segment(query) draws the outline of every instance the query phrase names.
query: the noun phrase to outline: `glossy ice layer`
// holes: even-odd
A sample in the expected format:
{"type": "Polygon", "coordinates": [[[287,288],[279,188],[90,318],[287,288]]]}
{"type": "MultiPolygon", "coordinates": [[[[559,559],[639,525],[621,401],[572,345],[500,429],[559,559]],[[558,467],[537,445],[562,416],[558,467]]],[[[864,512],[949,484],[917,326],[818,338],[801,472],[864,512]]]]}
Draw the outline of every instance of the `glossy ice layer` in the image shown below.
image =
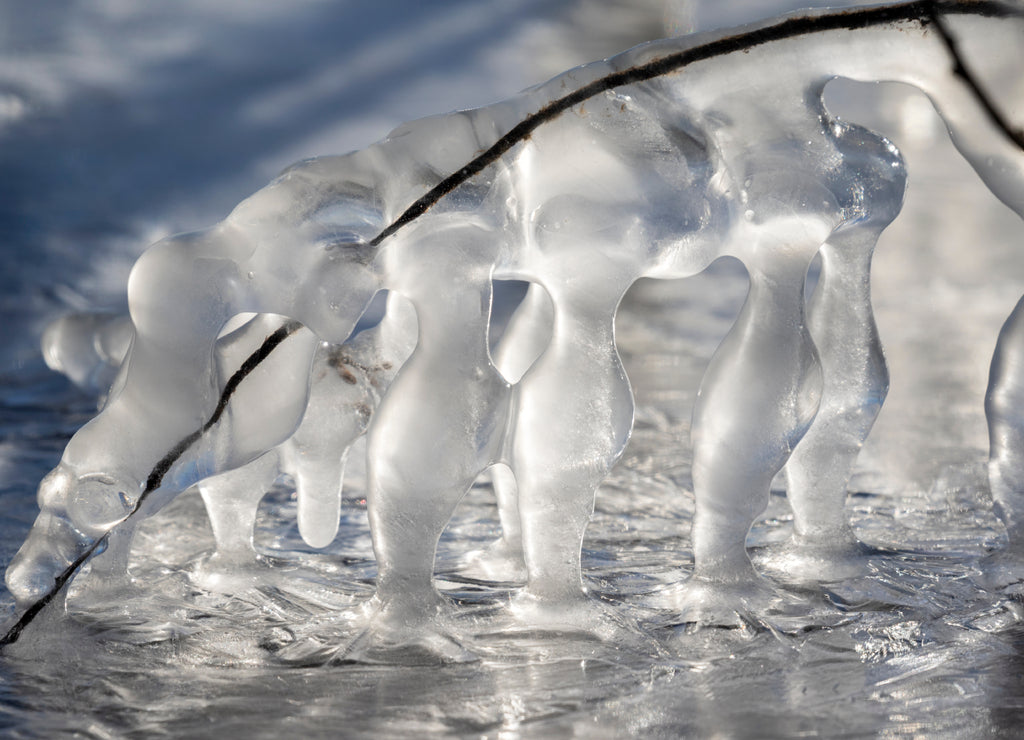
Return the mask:
{"type": "MultiPolygon", "coordinates": [[[[362,429],[358,403],[317,422],[315,411],[337,402],[338,388],[317,394],[318,341],[343,345],[378,290],[401,295],[416,311],[417,343],[383,397],[368,428],[369,519],[378,566],[376,593],[359,615],[363,631],[347,649],[349,657],[372,659],[409,644],[453,661],[471,657],[451,630],[449,610],[432,585],[435,544],[458,502],[481,472],[501,463],[498,489],[516,502],[527,580],[508,611],[520,627],[615,634],[629,627],[587,597],[581,585],[580,548],[597,487],[622,453],[631,431],[634,399],[615,345],[614,316],[624,293],[638,278],[687,278],[723,256],[739,258],[751,279],[746,304],[707,368],[693,416],[694,570],[689,582],[664,594],[681,622],[728,623],[772,610],[780,596],[755,572],[744,549],[747,532],[766,504],[772,479],[787,464],[797,526],[792,559],[804,573],[829,579],[858,564],[860,552],[840,513],[849,470],[884,398],[887,378],[870,308],[868,272],[876,238],[899,211],[906,178],[900,154],[886,139],[830,116],[820,96],[832,77],[910,82],[928,94],[946,121],[961,152],[999,198],[1024,215],[1024,152],[966,75],[956,76],[955,35],[962,32],[1009,40],[996,53],[1018,52],[1024,22],[1001,5],[957,6],[917,3],[890,9],[797,18],[745,34],[658,41],[578,69],[501,104],[410,123],[364,151],[297,164],[211,229],[159,242],[139,260],[128,283],[134,343],[104,410],[69,443],[60,466],[40,486],[40,518],[7,574],[8,587],[25,606],[51,593],[53,580],[123,521],[150,513],[191,484],[238,474],[237,494],[204,495],[216,521],[217,499],[251,508],[274,468],[261,456],[283,444],[301,447],[309,429],[325,449],[304,448],[314,462],[336,461],[299,500],[300,529],[311,544],[325,544],[334,533],[343,450],[362,429]],[[498,277],[532,284],[493,360],[490,343],[492,284],[498,277]],[[238,348],[221,337],[225,324],[241,313],[259,313],[238,348]],[[804,291],[808,266],[821,253],[822,275],[807,316],[804,291]],[[286,315],[307,329],[270,329],[268,314],[286,315]]],[[[1013,421],[1015,410],[995,393],[991,419],[1013,421]]],[[[1008,330],[998,353],[1008,357],[1015,333],[1008,330]]],[[[992,385],[1002,389],[1017,375],[999,372],[992,385]]]]}

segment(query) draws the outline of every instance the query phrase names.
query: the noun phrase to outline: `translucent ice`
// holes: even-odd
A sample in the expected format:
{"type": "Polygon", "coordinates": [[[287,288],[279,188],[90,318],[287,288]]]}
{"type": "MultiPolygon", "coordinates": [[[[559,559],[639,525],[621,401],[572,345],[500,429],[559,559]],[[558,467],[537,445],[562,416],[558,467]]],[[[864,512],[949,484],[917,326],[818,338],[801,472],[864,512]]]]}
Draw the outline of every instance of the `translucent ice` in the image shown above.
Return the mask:
{"type": "MultiPolygon", "coordinates": [[[[433,588],[434,550],[455,506],[480,473],[501,463],[499,491],[508,504],[513,487],[528,581],[512,603],[511,617],[530,627],[608,632],[608,615],[582,590],[580,549],[597,487],[622,453],[631,432],[634,399],[615,345],[614,315],[624,293],[638,278],[687,278],[726,254],[743,261],[751,280],[746,304],[707,369],[693,414],[694,572],[670,597],[680,621],[723,622],[771,608],[777,592],[754,571],[745,549],[746,534],[766,503],[772,478],[787,464],[796,517],[796,562],[856,561],[857,547],[840,513],[849,470],[884,398],[888,378],[870,311],[868,273],[875,239],[900,208],[906,172],[896,147],[876,134],[832,118],[822,102],[823,88],[834,77],[908,82],[925,91],[946,121],[957,146],[997,196],[1024,216],[1024,138],[1004,121],[957,52],[957,33],[986,34],[1009,41],[993,53],[1020,53],[1024,19],[1008,3],[916,3],[797,17],[743,31],[655,42],[577,69],[500,104],[410,123],[364,151],[298,163],[207,231],[170,238],[150,248],[136,264],[127,287],[135,340],[104,410],[69,442],[60,465],[40,486],[40,517],[7,574],[8,586],[24,606],[55,592],[116,526],[154,511],[184,487],[256,462],[245,486],[227,485],[228,510],[248,512],[266,451],[306,438],[300,423],[320,341],[344,346],[369,301],[383,288],[404,297],[416,311],[417,343],[380,402],[368,430],[369,516],[378,568],[376,595],[366,604],[355,656],[414,642],[450,660],[467,656],[444,622],[450,607],[433,588]],[[530,292],[496,364],[488,345],[494,279],[528,280],[530,292]],[[217,343],[225,324],[243,312],[261,315],[252,323],[227,373],[217,343]],[[809,263],[822,253],[822,277],[806,317],[804,286],[809,263]],[[270,327],[271,313],[297,322],[270,327]]],[[[334,515],[347,431],[315,441],[311,471],[327,458],[334,461],[309,489],[308,537],[317,544],[333,534],[319,516],[334,515]]],[[[1012,372],[994,372],[993,428],[1014,425],[1013,405],[998,402],[1012,372]]],[[[331,387],[310,409],[328,408],[343,394],[331,387]]],[[[1012,358],[1016,332],[1007,330],[999,356],[1012,358]]]]}
{"type": "Polygon", "coordinates": [[[129,317],[109,314],[73,314],[56,320],[46,327],[42,339],[42,353],[48,367],[62,373],[83,389],[97,395],[105,395],[109,389],[129,347],[133,333],[129,317]]]}

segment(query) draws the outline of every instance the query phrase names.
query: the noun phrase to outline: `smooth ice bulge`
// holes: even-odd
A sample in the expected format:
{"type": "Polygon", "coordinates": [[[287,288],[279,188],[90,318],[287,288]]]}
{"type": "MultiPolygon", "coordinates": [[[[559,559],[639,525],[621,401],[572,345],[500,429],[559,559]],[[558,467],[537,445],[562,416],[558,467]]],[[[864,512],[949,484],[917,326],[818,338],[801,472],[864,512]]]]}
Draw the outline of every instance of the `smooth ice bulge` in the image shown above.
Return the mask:
{"type": "MultiPolygon", "coordinates": [[[[666,595],[678,622],[726,623],[771,609],[779,594],[753,567],[744,548],[747,532],[766,504],[772,479],[785,466],[796,523],[791,566],[806,577],[838,578],[858,567],[860,549],[841,512],[850,470],[884,399],[889,380],[870,306],[869,269],[877,237],[900,211],[907,174],[898,150],[878,134],[831,117],[821,97],[833,77],[907,82],[925,91],[945,119],[958,148],[997,196],[1024,217],[1024,139],[1002,119],[957,53],[957,33],[993,34],[992,54],[1020,54],[1024,18],[1008,4],[918,2],[842,13],[815,13],[739,31],[655,42],[568,72],[503,103],[409,123],[365,151],[299,162],[209,230],[165,239],[140,257],[128,284],[131,326],[78,319],[49,335],[47,357],[80,383],[103,386],[131,342],[102,412],[72,438],[57,469],[40,486],[38,521],[5,576],[22,608],[49,598],[103,542],[110,573],[124,570],[133,528],[181,491],[198,483],[215,529],[219,557],[231,564],[251,558],[254,506],[281,469],[296,476],[300,533],[313,546],[324,546],[335,536],[346,452],[357,437],[367,434],[368,511],[379,575],[352,657],[415,642],[449,660],[468,655],[444,619],[452,608],[433,588],[434,548],[455,507],[479,474],[495,465],[511,543],[521,542],[527,579],[508,611],[518,625],[608,633],[609,615],[582,588],[580,552],[596,489],[621,455],[630,436],[635,402],[615,345],[615,314],[622,296],[637,279],[692,277],[723,255],[742,260],[751,281],[746,303],[704,375],[693,421],[694,567],[691,577],[666,595]],[[495,279],[527,281],[531,287],[493,355],[489,336],[495,279]],[[379,327],[351,335],[368,304],[383,289],[390,296],[379,327]],[[808,265],[821,254],[821,278],[808,303],[803,292],[808,265]],[[225,325],[256,314],[231,333],[225,325]]],[[[1000,340],[989,403],[994,440],[1009,440],[1020,424],[1014,398],[1018,336],[1013,318],[1000,340]]],[[[994,443],[994,470],[1005,483],[1005,512],[1018,511],[1020,445],[994,443]]]]}

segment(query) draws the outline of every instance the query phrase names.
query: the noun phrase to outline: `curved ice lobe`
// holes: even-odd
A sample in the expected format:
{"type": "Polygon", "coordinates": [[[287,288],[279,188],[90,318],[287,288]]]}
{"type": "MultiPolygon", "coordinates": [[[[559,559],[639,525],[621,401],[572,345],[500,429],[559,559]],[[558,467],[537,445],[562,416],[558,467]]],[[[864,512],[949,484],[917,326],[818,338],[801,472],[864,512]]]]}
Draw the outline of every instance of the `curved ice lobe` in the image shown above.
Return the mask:
{"type": "MultiPolygon", "coordinates": [[[[865,286],[875,235],[899,208],[904,173],[897,153],[882,137],[835,122],[822,103],[823,86],[833,77],[910,82],[926,91],[945,118],[960,149],[998,196],[1019,208],[1024,198],[1021,141],[991,109],[958,56],[948,14],[975,13],[983,24],[1022,24],[1003,4],[917,3],[797,17],[739,32],[657,42],[570,72],[501,104],[411,123],[364,151],[297,164],[210,230],[163,241],[140,258],[128,285],[135,338],[120,385],[101,414],[71,439],[59,469],[60,485],[44,498],[40,520],[7,576],[25,601],[67,561],[126,518],[151,512],[185,486],[250,462],[289,437],[302,414],[315,342],[285,326],[274,331],[225,383],[213,363],[217,339],[226,321],[243,312],[287,315],[320,340],[342,344],[375,293],[385,288],[410,300],[417,314],[419,341],[382,400],[368,431],[369,515],[380,575],[354,655],[373,656],[410,641],[426,642],[445,658],[462,659],[467,654],[444,620],[450,609],[431,582],[437,538],[471,482],[486,468],[504,463],[514,476],[528,582],[511,607],[514,619],[533,627],[612,633],[623,626],[585,596],[579,554],[596,487],[622,453],[632,425],[633,396],[615,345],[614,318],[621,297],[636,279],[693,276],[723,254],[737,257],[746,265],[752,286],[741,315],[708,366],[694,413],[694,576],[671,596],[681,621],[729,622],[739,610],[762,614],[778,597],[748,561],[744,538],[767,499],[769,485],[823,408],[821,440],[843,439],[846,468],[870,425],[885,384],[865,286]],[[542,354],[511,384],[490,356],[488,334],[494,278],[533,282],[551,298],[552,330],[542,354]],[[280,407],[270,416],[230,402],[263,386],[261,367],[280,351],[280,407]],[[807,319],[803,292],[807,265],[825,248],[824,292],[807,319]],[[824,297],[859,311],[837,349],[822,327],[836,311],[824,297]],[[851,354],[866,357],[841,384],[837,369],[851,354]]],[[[808,527],[840,498],[838,481],[824,504],[810,503],[798,516],[808,527]]],[[[811,470],[821,457],[811,448],[793,470],[811,470]]]]}
{"type": "Polygon", "coordinates": [[[101,406],[127,353],[134,332],[128,316],[103,313],[77,313],[61,317],[48,324],[43,333],[41,344],[43,357],[48,367],[67,376],[74,384],[87,392],[100,398],[101,406]]]}

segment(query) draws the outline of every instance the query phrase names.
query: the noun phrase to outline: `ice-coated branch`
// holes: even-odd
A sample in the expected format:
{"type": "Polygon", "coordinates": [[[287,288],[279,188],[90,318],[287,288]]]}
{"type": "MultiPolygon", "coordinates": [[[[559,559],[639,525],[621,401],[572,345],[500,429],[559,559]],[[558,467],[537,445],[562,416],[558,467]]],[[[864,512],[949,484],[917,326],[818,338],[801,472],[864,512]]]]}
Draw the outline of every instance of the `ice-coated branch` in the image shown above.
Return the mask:
{"type": "Polygon", "coordinates": [[[972,74],[961,55],[955,38],[946,28],[942,19],[947,14],[974,14],[995,17],[1008,17],[1019,14],[1008,3],[979,0],[919,0],[912,2],[822,14],[795,17],[750,31],[727,36],[626,69],[609,74],[549,103],[519,123],[486,150],[463,167],[447,177],[418,199],[372,240],[371,244],[377,245],[417,218],[449,193],[496,161],[514,146],[529,137],[534,130],[574,107],[601,93],[678,72],[697,62],[748,50],[760,45],[833,30],[857,30],[909,21],[935,25],[954,62],[953,72],[967,83],[994,124],[1019,146],[1024,148],[1024,130],[1007,121],[972,74]]]}
{"type": "MultiPolygon", "coordinates": [[[[364,151],[297,164],[210,230],[164,240],[140,257],[128,284],[134,342],[104,411],[72,438],[57,469],[40,486],[40,517],[5,577],[24,613],[0,643],[8,645],[105,542],[112,529],[154,512],[179,491],[212,476],[239,469],[289,439],[306,414],[316,341],[344,344],[375,293],[385,289],[412,303],[419,340],[374,411],[368,430],[369,516],[380,576],[355,653],[426,640],[444,659],[463,659],[467,653],[444,625],[448,606],[432,587],[434,549],[454,507],[480,472],[501,463],[513,474],[528,578],[510,612],[526,626],[603,630],[608,620],[581,587],[580,547],[596,489],[625,448],[632,424],[633,397],[615,345],[614,312],[636,279],[694,276],[723,254],[742,260],[752,283],[742,314],[709,365],[694,414],[695,575],[673,595],[680,620],[719,622],[738,610],[764,610],[775,596],[748,561],[743,541],[768,494],[768,485],[806,433],[818,441],[796,459],[790,475],[811,478],[833,446],[844,446],[842,468],[850,466],[884,396],[884,362],[871,323],[868,273],[875,237],[899,210],[905,177],[901,156],[885,138],[832,119],[821,100],[825,84],[834,77],[908,82],[928,94],[949,126],[956,145],[997,196],[1024,216],[1024,141],[979,86],[957,48],[955,16],[1024,29],[1024,17],[1006,2],[919,2],[795,16],[738,31],[655,42],[574,70],[499,104],[410,123],[364,151]],[[489,350],[492,280],[525,280],[550,300],[550,313],[518,323],[538,329],[511,334],[499,369],[489,350]],[[223,325],[242,312],[289,317],[225,376],[215,361],[223,325]],[[807,265],[823,250],[823,283],[808,320],[803,293],[807,265]]],[[[839,475],[825,504],[797,496],[797,533],[836,521],[826,510],[840,504],[846,477],[839,475]]]]}

